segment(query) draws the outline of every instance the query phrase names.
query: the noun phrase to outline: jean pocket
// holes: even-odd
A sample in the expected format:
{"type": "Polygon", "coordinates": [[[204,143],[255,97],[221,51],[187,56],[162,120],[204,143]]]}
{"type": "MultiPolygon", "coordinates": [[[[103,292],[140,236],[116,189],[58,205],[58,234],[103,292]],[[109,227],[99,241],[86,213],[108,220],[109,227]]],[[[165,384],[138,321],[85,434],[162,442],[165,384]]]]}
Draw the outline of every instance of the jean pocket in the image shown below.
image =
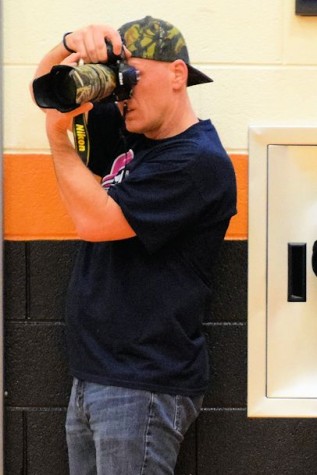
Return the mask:
{"type": "Polygon", "coordinates": [[[175,426],[175,430],[176,430],[184,436],[187,431],[192,423],[196,420],[200,412],[203,402],[204,396],[191,397],[187,397],[178,395],[176,398],[175,426]]]}

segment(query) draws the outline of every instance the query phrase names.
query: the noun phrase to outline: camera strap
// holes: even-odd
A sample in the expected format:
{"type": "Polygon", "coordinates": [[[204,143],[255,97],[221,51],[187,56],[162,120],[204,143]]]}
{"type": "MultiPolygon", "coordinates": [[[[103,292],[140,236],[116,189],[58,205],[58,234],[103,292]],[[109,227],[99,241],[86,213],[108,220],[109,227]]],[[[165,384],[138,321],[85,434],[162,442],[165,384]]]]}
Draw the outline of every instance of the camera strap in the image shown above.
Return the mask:
{"type": "Polygon", "coordinates": [[[87,123],[86,119],[85,114],[81,114],[74,117],[73,122],[73,133],[75,145],[75,149],[85,165],[88,166],[89,162],[90,150],[89,133],[88,135],[87,123]]]}

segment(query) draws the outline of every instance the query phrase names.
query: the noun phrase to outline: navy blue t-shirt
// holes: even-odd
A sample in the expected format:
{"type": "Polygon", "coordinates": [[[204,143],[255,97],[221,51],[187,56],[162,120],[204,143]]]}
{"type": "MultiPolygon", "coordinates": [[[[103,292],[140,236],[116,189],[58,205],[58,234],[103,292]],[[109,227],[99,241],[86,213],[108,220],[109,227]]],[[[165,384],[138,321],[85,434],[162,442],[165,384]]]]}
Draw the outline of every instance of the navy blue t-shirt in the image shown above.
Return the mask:
{"type": "Polygon", "coordinates": [[[70,283],[67,305],[67,324],[71,373],[78,378],[92,382],[147,390],[156,392],[192,396],[204,393],[208,384],[208,358],[206,344],[202,331],[202,322],[209,315],[212,291],[212,269],[231,217],[236,213],[236,184],[232,164],[222,146],[216,131],[210,121],[201,121],[175,137],[161,140],[150,140],[143,136],[124,132],[120,115],[114,104],[100,104],[90,113],[89,126],[91,145],[90,169],[102,177],[102,185],[120,206],[127,220],[136,233],[136,237],[112,242],[82,243],[70,283]]]}

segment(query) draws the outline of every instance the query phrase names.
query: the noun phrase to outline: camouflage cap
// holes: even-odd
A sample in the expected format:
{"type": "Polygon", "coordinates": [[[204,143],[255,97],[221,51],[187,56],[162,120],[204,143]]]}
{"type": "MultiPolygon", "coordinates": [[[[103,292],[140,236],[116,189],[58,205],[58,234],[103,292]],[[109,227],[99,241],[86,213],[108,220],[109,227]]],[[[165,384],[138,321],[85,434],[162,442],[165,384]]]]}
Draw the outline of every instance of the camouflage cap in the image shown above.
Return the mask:
{"type": "Polygon", "coordinates": [[[188,79],[187,86],[191,86],[197,84],[212,82],[212,79],[197,69],[190,65],[189,56],[185,40],[181,32],[173,25],[165,21],[148,16],[139,20],[132,21],[123,25],[119,28],[119,32],[122,38],[124,44],[131,53],[133,57],[161,61],[172,62],[178,59],[184,60],[188,68],[188,79]]]}

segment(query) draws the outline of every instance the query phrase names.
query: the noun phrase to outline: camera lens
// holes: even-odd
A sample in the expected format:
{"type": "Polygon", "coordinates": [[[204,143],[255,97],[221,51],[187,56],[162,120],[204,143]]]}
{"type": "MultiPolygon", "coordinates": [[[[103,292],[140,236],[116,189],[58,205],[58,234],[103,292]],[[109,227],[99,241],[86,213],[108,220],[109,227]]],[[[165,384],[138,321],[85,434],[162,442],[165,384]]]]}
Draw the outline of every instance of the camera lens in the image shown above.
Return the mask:
{"type": "Polygon", "coordinates": [[[90,102],[97,102],[106,98],[119,101],[129,98],[131,93],[132,87],[138,82],[138,71],[124,62],[116,61],[116,64],[86,64],[79,66],[73,67],[65,65],[57,65],[52,68],[51,72],[34,80],[33,83],[33,89],[35,100],[40,107],[47,108],[54,108],[62,112],[67,112],[73,110],[83,103],[90,102]]]}
{"type": "Polygon", "coordinates": [[[70,106],[76,103],[76,85],[70,76],[69,72],[64,70],[60,70],[62,71],[58,71],[54,78],[53,85],[53,92],[55,96],[57,102],[66,106],[70,106]]]}

